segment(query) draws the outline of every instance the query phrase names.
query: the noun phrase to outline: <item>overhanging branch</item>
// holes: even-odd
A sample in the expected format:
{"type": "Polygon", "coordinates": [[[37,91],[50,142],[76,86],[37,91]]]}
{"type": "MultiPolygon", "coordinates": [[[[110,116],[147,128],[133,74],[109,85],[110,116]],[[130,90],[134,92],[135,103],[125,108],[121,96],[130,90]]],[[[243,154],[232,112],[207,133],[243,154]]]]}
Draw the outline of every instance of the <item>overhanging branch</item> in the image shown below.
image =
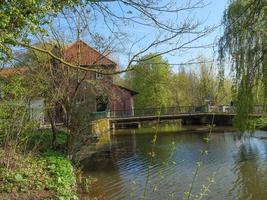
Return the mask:
{"type": "Polygon", "coordinates": [[[20,46],[37,51],[44,53],[50,56],[56,60],[67,66],[71,67],[71,68],[80,70],[89,72],[93,72],[98,73],[104,75],[114,75],[122,73],[133,70],[132,68],[127,68],[129,69],[119,71],[111,72],[104,72],[100,70],[97,70],[88,68],[73,64],[69,62],[68,62],[52,53],[51,51],[47,50],[28,44],[18,41],[14,41],[14,43],[20,46]]]}

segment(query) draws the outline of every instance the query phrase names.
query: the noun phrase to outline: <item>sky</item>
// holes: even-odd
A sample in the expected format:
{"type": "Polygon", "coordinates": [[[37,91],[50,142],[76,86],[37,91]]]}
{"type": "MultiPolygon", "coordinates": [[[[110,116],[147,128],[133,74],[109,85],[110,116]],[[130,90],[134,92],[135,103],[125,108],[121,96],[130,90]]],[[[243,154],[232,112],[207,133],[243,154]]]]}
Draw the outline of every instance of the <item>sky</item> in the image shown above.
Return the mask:
{"type": "MultiPolygon", "coordinates": [[[[224,11],[227,7],[228,3],[228,0],[208,0],[207,2],[206,0],[207,6],[199,10],[195,14],[197,18],[204,19],[205,21],[204,25],[211,26],[216,26],[220,25],[218,28],[217,28],[211,33],[200,39],[199,42],[201,44],[205,44],[216,43],[220,37],[223,33],[223,26],[221,25],[224,11]]],[[[166,56],[166,57],[170,63],[183,63],[184,61],[193,59],[199,56],[203,56],[207,58],[207,60],[216,60],[217,56],[217,50],[216,45],[214,48],[196,49],[192,49],[186,54],[180,57],[170,56],[166,56]]],[[[186,66],[192,69],[196,69],[197,65],[194,65],[190,66],[186,66]]],[[[180,67],[176,66],[176,69],[180,67]]]]}
{"type": "MultiPolygon", "coordinates": [[[[164,38],[164,34],[160,35],[156,30],[150,27],[146,27],[135,24],[120,23],[119,29],[128,34],[125,36],[118,36],[124,39],[122,40],[116,40],[114,36],[107,27],[104,22],[104,18],[99,15],[97,15],[96,19],[88,19],[90,26],[88,30],[84,30],[80,35],[81,39],[88,43],[90,45],[94,47],[91,37],[90,32],[98,33],[106,39],[106,41],[115,41],[111,44],[115,47],[111,57],[119,64],[121,68],[125,68],[128,64],[131,52],[133,54],[142,50],[152,41],[157,37],[164,38]],[[96,22],[91,24],[90,20],[96,22]]],[[[189,17],[204,22],[200,27],[209,26],[216,26],[220,25],[222,20],[224,11],[228,4],[228,0],[203,0],[207,6],[199,9],[194,9],[192,12],[180,13],[178,19],[173,20],[175,16],[171,14],[159,15],[158,17],[163,20],[171,20],[178,24],[183,22],[189,17]]],[[[216,47],[202,48],[192,48],[176,51],[162,56],[171,64],[173,71],[178,71],[181,66],[180,63],[185,63],[188,61],[194,62],[197,57],[204,56],[208,61],[216,60],[217,54],[217,48],[216,47]]],[[[201,38],[188,46],[198,46],[215,43],[223,33],[223,27],[221,25],[209,34],[201,38]]],[[[64,35],[68,42],[72,42],[77,39],[77,35],[73,30],[65,28],[67,24],[61,20],[57,20],[55,24],[61,31],[62,35],[64,35]]],[[[119,7],[117,3],[107,2],[113,12],[117,14],[126,13],[132,10],[126,6],[119,7]]],[[[144,54],[164,51],[166,49],[170,48],[171,44],[167,44],[167,43],[151,49],[144,54]]],[[[182,37],[181,41],[184,42],[193,38],[193,35],[187,34],[182,37]]],[[[182,5],[189,0],[176,0],[178,6],[182,5]]],[[[187,65],[186,68],[195,70],[199,65],[187,65]]],[[[119,31],[114,27],[110,27],[114,32],[119,31]]],[[[135,13],[127,15],[132,18],[135,13]]],[[[200,0],[191,0],[191,2],[196,2],[200,0]]]]}
{"type": "MultiPolygon", "coordinates": [[[[209,25],[213,26],[211,25],[219,26],[219,27],[215,29],[215,31],[208,35],[203,38],[202,39],[204,43],[216,42],[220,37],[223,33],[223,26],[221,25],[224,12],[224,11],[227,7],[228,3],[228,0],[212,0],[208,1],[208,5],[204,8],[200,10],[199,9],[198,16],[201,18],[207,19],[205,24],[209,25]]],[[[209,49],[202,50],[204,49],[198,50],[199,49],[193,50],[193,54],[197,55],[198,54],[203,54],[208,57],[212,58],[215,50],[215,53],[217,49],[215,49],[209,48],[209,49]]]]}
{"type": "MultiPolygon", "coordinates": [[[[206,22],[202,25],[204,26],[216,26],[221,24],[223,16],[224,11],[228,4],[228,0],[206,0],[205,2],[207,5],[203,8],[196,10],[191,14],[195,16],[195,18],[206,22]]],[[[173,55],[166,55],[164,56],[171,64],[184,63],[189,60],[192,60],[201,55],[205,57],[209,60],[211,60],[216,59],[217,55],[217,51],[216,47],[214,48],[194,49],[190,49],[190,50],[184,53],[177,52],[173,55]]],[[[223,32],[223,27],[219,26],[215,31],[202,38],[196,43],[194,44],[198,45],[205,44],[209,44],[217,41],[222,34],[223,32]]],[[[122,55],[118,55],[122,66],[126,66],[127,64],[127,58],[126,58],[121,54],[122,55]]],[[[178,65],[172,65],[174,71],[178,70],[180,66],[178,65]]],[[[197,67],[196,65],[191,65],[193,66],[186,66],[193,69],[197,67]]],[[[177,0],[177,3],[181,2],[183,0],[177,0]]]]}
{"type": "MultiPolygon", "coordinates": [[[[228,0],[208,0],[210,1],[206,1],[207,5],[206,7],[199,10],[196,14],[197,17],[204,19],[206,19],[205,25],[212,26],[219,26],[213,32],[202,38],[199,42],[208,44],[211,43],[216,43],[223,33],[223,29],[222,22],[224,11],[227,7],[228,3],[228,0]]],[[[187,54],[183,56],[178,58],[180,61],[193,59],[201,55],[202,56],[206,57],[208,60],[213,61],[214,59],[216,66],[217,52],[218,50],[216,44],[214,48],[197,49],[193,49],[187,54]]],[[[177,58],[176,58],[172,56],[166,56],[170,63],[174,63],[177,58]]],[[[198,66],[196,65],[191,65],[193,66],[188,66],[189,68],[194,69],[198,66]]],[[[179,66],[175,67],[179,69],[179,66]]]]}

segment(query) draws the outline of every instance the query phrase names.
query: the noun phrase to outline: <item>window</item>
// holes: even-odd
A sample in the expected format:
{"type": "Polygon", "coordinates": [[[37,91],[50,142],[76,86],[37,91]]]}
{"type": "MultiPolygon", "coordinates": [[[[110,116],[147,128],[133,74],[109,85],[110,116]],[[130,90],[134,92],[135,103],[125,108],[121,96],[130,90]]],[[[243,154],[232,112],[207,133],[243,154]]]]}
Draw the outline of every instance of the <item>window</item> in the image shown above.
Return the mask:
{"type": "Polygon", "coordinates": [[[96,99],[96,111],[98,112],[102,112],[107,110],[108,106],[108,100],[107,96],[105,96],[99,95],[101,96],[97,96],[96,99]]]}
{"type": "Polygon", "coordinates": [[[95,79],[96,77],[96,80],[99,80],[103,79],[103,74],[99,73],[96,73],[95,77],[96,75],[95,79]]]}

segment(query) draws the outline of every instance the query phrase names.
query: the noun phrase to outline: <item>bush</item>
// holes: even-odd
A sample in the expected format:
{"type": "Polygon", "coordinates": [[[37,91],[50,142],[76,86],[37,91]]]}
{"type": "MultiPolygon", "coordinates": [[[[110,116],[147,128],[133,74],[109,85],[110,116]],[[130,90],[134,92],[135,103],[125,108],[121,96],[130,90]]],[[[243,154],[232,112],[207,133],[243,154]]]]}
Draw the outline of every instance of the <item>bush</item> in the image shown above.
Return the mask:
{"type": "Polygon", "coordinates": [[[70,161],[64,156],[54,152],[48,152],[42,155],[37,155],[29,154],[25,155],[16,153],[9,154],[9,163],[3,161],[7,160],[7,152],[0,149],[0,199],[28,199],[30,198],[39,199],[68,200],[77,199],[76,194],[76,182],[75,177],[74,170],[70,161]]]}
{"type": "MultiPolygon", "coordinates": [[[[51,150],[52,136],[51,130],[49,129],[45,129],[41,130],[32,130],[27,133],[28,137],[28,149],[33,149],[37,150],[41,152],[44,152],[48,150],[51,150]]],[[[68,138],[68,134],[66,132],[62,131],[57,131],[56,144],[62,148],[63,145],[64,147],[67,143],[68,138]]]]}
{"type": "Polygon", "coordinates": [[[52,179],[49,185],[50,189],[51,189],[56,192],[55,198],[59,199],[77,199],[76,192],[76,180],[73,168],[70,161],[65,157],[64,156],[52,151],[51,151],[44,154],[47,164],[47,168],[52,178],[52,179]]]}

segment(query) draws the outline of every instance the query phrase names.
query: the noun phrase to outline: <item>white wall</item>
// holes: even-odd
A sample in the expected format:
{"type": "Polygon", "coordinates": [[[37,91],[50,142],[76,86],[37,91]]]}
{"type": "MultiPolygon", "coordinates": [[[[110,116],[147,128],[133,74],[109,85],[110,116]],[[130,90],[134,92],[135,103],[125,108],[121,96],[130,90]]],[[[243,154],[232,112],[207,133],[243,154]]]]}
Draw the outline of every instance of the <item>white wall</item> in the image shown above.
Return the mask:
{"type": "Polygon", "coordinates": [[[40,124],[44,124],[44,117],[45,119],[44,110],[44,99],[34,99],[29,102],[30,117],[31,119],[36,121],[40,123],[40,124]]]}

